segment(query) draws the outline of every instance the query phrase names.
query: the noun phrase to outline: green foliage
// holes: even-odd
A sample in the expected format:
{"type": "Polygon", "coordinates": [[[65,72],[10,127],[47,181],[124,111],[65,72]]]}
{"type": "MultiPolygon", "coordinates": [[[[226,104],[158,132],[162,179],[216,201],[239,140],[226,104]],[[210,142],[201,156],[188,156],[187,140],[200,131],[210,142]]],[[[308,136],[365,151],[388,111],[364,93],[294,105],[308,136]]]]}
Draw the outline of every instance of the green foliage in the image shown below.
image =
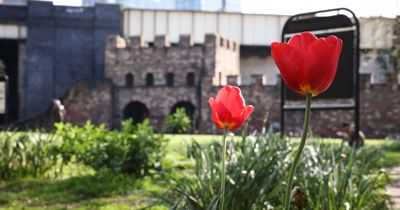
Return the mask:
{"type": "MultiPolygon", "coordinates": [[[[381,156],[375,149],[363,149],[355,152],[350,147],[307,144],[296,174],[295,183],[304,193],[302,208],[307,209],[322,209],[337,210],[346,209],[347,204],[351,209],[387,209],[388,197],[384,191],[388,181],[387,174],[379,169],[379,160],[381,156]]],[[[287,169],[290,166],[294,148],[288,142],[273,136],[265,135],[244,136],[240,142],[235,143],[229,142],[227,154],[227,177],[225,201],[226,209],[234,210],[249,209],[281,209],[282,207],[288,173],[287,169]]],[[[220,166],[220,144],[215,144],[205,147],[194,142],[189,151],[189,155],[195,164],[194,176],[183,179],[176,179],[176,185],[174,189],[175,200],[168,199],[172,209],[188,209],[193,210],[214,209],[217,205],[219,194],[220,166]]],[[[297,208],[294,203],[293,208],[297,208]]]]}
{"type": "Polygon", "coordinates": [[[176,109],[176,112],[171,115],[169,115],[165,118],[164,127],[164,131],[167,133],[183,133],[187,131],[190,127],[191,125],[191,121],[189,117],[186,113],[185,108],[181,108],[176,109]]]}
{"type": "Polygon", "coordinates": [[[388,209],[387,205],[390,198],[385,193],[385,187],[389,182],[389,178],[386,172],[380,169],[380,160],[383,156],[378,149],[362,149],[356,150],[352,148],[341,145],[338,149],[331,146],[314,144],[307,146],[300,165],[299,166],[299,173],[297,184],[304,192],[307,197],[305,205],[305,209],[346,209],[346,205],[353,209],[368,209],[372,210],[379,209],[388,209]]]}
{"type": "Polygon", "coordinates": [[[25,133],[4,132],[0,132],[0,179],[14,179],[28,176],[37,177],[42,176],[52,168],[59,166],[58,161],[59,159],[54,149],[59,144],[54,136],[50,134],[29,132],[25,133]]]}
{"type": "Polygon", "coordinates": [[[163,156],[163,144],[167,141],[162,135],[154,134],[151,125],[147,119],[142,123],[133,125],[131,120],[123,121],[121,131],[110,131],[106,130],[104,125],[95,126],[89,122],[83,127],[60,123],[56,124],[56,134],[64,140],[59,152],[62,156],[64,161],[70,161],[73,156],[76,160],[92,167],[97,170],[108,169],[114,172],[120,172],[129,173],[142,176],[148,174],[153,169],[160,167],[160,161],[163,156]]]}
{"type": "Polygon", "coordinates": [[[115,196],[131,192],[140,187],[143,183],[138,179],[132,176],[126,174],[105,172],[94,175],[74,177],[64,180],[53,180],[41,181],[28,179],[15,182],[9,182],[6,186],[2,186],[3,193],[0,194],[0,204],[11,204],[20,200],[22,201],[27,200],[31,201],[29,206],[34,206],[46,204],[50,204],[80,202],[91,199],[109,196],[115,196]]]}
{"type": "Polygon", "coordinates": [[[63,141],[59,148],[58,153],[61,154],[62,158],[65,163],[70,162],[75,156],[79,162],[80,161],[86,163],[91,163],[88,165],[95,165],[96,159],[99,158],[103,158],[97,156],[98,150],[103,149],[103,146],[106,140],[106,136],[107,132],[104,125],[101,125],[97,127],[89,122],[83,127],[78,126],[74,126],[68,123],[55,123],[56,131],[56,135],[63,141]]]}
{"type": "MultiPolygon", "coordinates": [[[[202,174],[200,166],[195,167],[194,163],[199,160],[193,158],[195,153],[201,148],[204,160],[208,158],[206,150],[213,148],[216,160],[214,168],[203,162],[205,168],[216,169],[208,179],[215,179],[216,185],[211,191],[218,195],[219,181],[219,171],[218,166],[220,155],[220,145],[215,143],[221,141],[221,136],[201,135],[166,135],[171,140],[167,148],[167,154],[163,160],[163,172],[152,176],[138,178],[129,174],[114,173],[110,171],[102,171],[102,173],[95,173],[91,167],[75,162],[77,157],[72,157],[70,163],[64,165],[61,179],[50,179],[43,177],[0,181],[0,209],[158,209],[169,209],[180,198],[182,199],[177,208],[182,210],[186,197],[180,193],[191,192],[185,188],[192,188],[200,196],[200,186],[205,184],[201,182],[194,184],[196,177],[194,169],[202,174]],[[179,185],[185,183],[190,184],[176,189],[172,195],[168,189],[175,185],[174,180],[179,185]],[[161,203],[156,199],[161,196],[170,199],[170,203],[161,203]],[[195,139],[199,144],[195,143],[186,149],[187,145],[191,145],[190,139],[195,139]],[[153,206],[148,208],[148,204],[153,206]]],[[[251,173],[247,173],[243,171],[242,175],[248,174],[249,178],[236,185],[248,187],[237,192],[244,193],[237,203],[246,199],[257,200],[245,194],[250,193],[255,196],[261,194],[256,188],[270,189],[274,187],[283,190],[287,178],[279,173],[285,173],[290,163],[292,153],[288,155],[272,153],[293,150],[294,148],[285,141],[278,139],[273,140],[274,136],[266,137],[250,136],[246,137],[246,143],[238,136],[229,138],[228,155],[229,175],[241,170],[233,168],[239,164],[233,164],[234,160],[243,162],[243,170],[249,170],[250,166],[245,165],[247,161],[243,159],[241,151],[253,152],[258,151],[254,160],[265,158],[265,162],[255,167],[260,168],[251,173]],[[267,154],[284,157],[283,166],[275,167],[277,177],[259,171],[269,158],[267,154]],[[268,187],[258,183],[261,178],[250,179],[252,175],[263,175],[277,182],[268,187]],[[255,141],[264,141],[269,139],[268,150],[277,149],[264,155],[259,153],[267,150],[264,143],[259,143],[256,150],[255,141]],[[237,156],[232,158],[231,152],[233,148],[237,156]],[[251,189],[255,190],[254,194],[251,189]]],[[[301,187],[307,198],[303,209],[330,209],[312,207],[318,199],[322,201],[330,199],[333,204],[340,201],[325,197],[331,193],[319,192],[318,186],[324,185],[320,178],[314,179],[322,184],[314,186],[310,177],[316,174],[307,168],[319,167],[312,162],[327,161],[326,165],[331,165],[332,155],[335,154],[335,163],[344,165],[351,155],[351,148],[341,148],[340,140],[325,139],[321,141],[313,141],[317,144],[307,144],[304,156],[309,155],[313,157],[319,154],[323,155],[316,161],[306,157],[301,161],[301,166],[297,169],[298,175],[295,185],[301,187]],[[315,148],[315,153],[310,148],[315,148]],[[306,184],[305,179],[310,180],[306,184]]],[[[356,153],[357,158],[353,162],[353,170],[369,163],[369,172],[363,175],[365,182],[369,180],[374,183],[365,185],[353,178],[356,188],[349,184],[344,195],[350,192],[359,195],[357,189],[363,186],[376,186],[371,192],[371,197],[361,196],[378,202],[383,194],[382,189],[378,184],[383,186],[387,181],[385,174],[380,171],[381,163],[377,167],[375,160],[380,159],[380,163],[387,160],[379,158],[381,154],[375,148],[386,154],[390,151],[394,154],[399,154],[398,146],[391,141],[367,140],[366,147],[356,153]],[[355,190],[349,191],[350,186],[355,190]]],[[[46,134],[27,132],[26,135],[33,136],[42,135],[42,139],[52,137],[53,143],[50,144],[57,148],[62,146],[61,142],[62,138],[46,134]]],[[[122,129],[134,134],[136,126],[126,121],[122,129]]],[[[279,209],[282,195],[281,191],[275,200],[274,209],[279,209]]],[[[202,201],[207,199],[205,190],[203,199],[192,195],[194,202],[202,201]]],[[[239,182],[235,179],[227,179],[227,184],[232,194],[232,180],[239,182]]],[[[341,210],[347,209],[343,206],[348,199],[342,195],[343,203],[341,210]]],[[[366,209],[371,209],[372,201],[368,201],[366,209]]],[[[9,133],[9,135],[20,135],[25,133],[9,133]]],[[[260,209],[259,206],[254,205],[251,209],[260,209]]],[[[274,194],[267,191],[264,196],[274,194]]],[[[52,168],[44,174],[51,174],[52,168]]],[[[335,177],[329,172],[326,176],[335,177]]],[[[329,186],[335,183],[328,180],[329,186]]],[[[322,170],[318,176],[324,176],[322,170]]],[[[345,173],[340,169],[343,178],[345,173]]],[[[354,177],[355,170],[350,177],[354,177]]],[[[57,157],[60,161],[61,154],[57,157]]],[[[329,188],[335,190],[340,188],[329,188]]],[[[295,143],[297,139],[292,139],[295,143]]],[[[309,139],[310,143],[314,139],[309,139]]],[[[250,154],[246,155],[250,159],[250,154]]]]}

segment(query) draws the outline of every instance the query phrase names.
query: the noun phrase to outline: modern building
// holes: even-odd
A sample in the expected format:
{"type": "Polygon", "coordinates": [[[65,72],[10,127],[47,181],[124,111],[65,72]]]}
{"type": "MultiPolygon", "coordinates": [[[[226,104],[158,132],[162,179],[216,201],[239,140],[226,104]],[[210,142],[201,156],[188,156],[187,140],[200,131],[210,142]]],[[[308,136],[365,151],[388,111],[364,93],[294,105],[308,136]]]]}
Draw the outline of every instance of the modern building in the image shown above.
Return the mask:
{"type": "Polygon", "coordinates": [[[176,0],[176,9],[179,10],[184,10],[205,11],[213,11],[232,12],[240,12],[241,10],[241,0],[194,0],[190,1],[184,0],[176,0]]]}
{"type": "Polygon", "coordinates": [[[115,0],[115,3],[120,5],[126,8],[130,8],[147,9],[151,8],[154,9],[159,9],[168,10],[175,9],[175,0],[115,0]]]}
{"type": "Polygon", "coordinates": [[[119,4],[126,8],[145,9],[173,10],[199,11],[210,11],[237,12],[241,12],[241,0],[83,0],[82,3],[83,6],[92,6],[96,3],[110,3],[119,4]]]}
{"type": "Polygon", "coordinates": [[[22,6],[8,5],[0,5],[0,58],[6,66],[5,70],[9,78],[9,94],[8,103],[10,120],[24,119],[36,116],[48,108],[54,98],[61,98],[79,78],[90,81],[93,85],[104,78],[104,54],[106,37],[112,35],[121,33],[121,17],[120,8],[116,5],[108,5],[100,4],[93,7],[76,7],[54,6],[51,2],[35,1],[29,1],[27,5],[22,6]]]}
{"type": "Polygon", "coordinates": [[[0,0],[0,4],[15,5],[26,5],[28,0],[0,0]]]}

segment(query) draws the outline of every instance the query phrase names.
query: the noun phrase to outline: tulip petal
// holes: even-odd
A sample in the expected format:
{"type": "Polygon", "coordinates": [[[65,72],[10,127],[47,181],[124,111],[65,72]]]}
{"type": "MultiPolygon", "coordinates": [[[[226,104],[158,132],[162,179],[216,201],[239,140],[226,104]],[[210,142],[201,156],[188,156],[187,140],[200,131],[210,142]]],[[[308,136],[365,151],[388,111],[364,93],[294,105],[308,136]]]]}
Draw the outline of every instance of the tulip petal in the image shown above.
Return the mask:
{"type": "Polygon", "coordinates": [[[230,128],[229,130],[235,130],[243,125],[243,124],[247,119],[253,111],[254,109],[255,108],[251,105],[247,106],[246,106],[244,110],[242,112],[239,119],[236,121],[241,122],[237,124],[230,128]]]}
{"type": "Polygon", "coordinates": [[[219,91],[215,99],[215,106],[214,104],[215,109],[218,114],[220,121],[226,123],[226,122],[230,122],[232,119],[231,114],[227,107],[223,102],[228,100],[228,92],[229,90],[230,92],[230,87],[228,87],[226,86],[219,90],[219,91]],[[228,89],[228,91],[226,90],[228,89]]]}
{"type": "Polygon", "coordinates": [[[314,96],[320,93],[325,91],[332,83],[336,74],[337,67],[342,45],[342,41],[334,36],[331,36],[327,38],[321,38],[314,42],[308,49],[305,54],[308,60],[305,64],[305,68],[307,73],[309,82],[314,96]]]}
{"type": "Polygon", "coordinates": [[[291,46],[283,43],[275,43],[277,42],[271,44],[271,53],[274,60],[280,72],[283,79],[288,86],[294,91],[300,94],[306,94],[301,91],[301,84],[306,83],[304,74],[302,69],[303,65],[302,57],[301,53],[291,46]]]}
{"type": "Polygon", "coordinates": [[[316,36],[309,32],[302,32],[304,33],[294,35],[289,41],[288,44],[297,50],[301,52],[305,52],[312,43],[318,39],[316,36]]]}
{"type": "Polygon", "coordinates": [[[245,102],[243,97],[241,93],[241,90],[237,87],[231,87],[230,90],[228,97],[228,101],[227,101],[224,103],[226,107],[229,107],[230,112],[233,117],[236,117],[240,115],[242,111],[245,107],[245,102]]]}
{"type": "Polygon", "coordinates": [[[227,122],[225,121],[230,120],[229,116],[227,114],[226,110],[223,106],[223,104],[221,107],[220,103],[217,103],[219,102],[215,100],[213,107],[213,112],[214,110],[218,117],[219,118],[214,120],[218,120],[221,125],[224,124],[221,122],[227,122]]]}
{"type": "Polygon", "coordinates": [[[229,108],[229,111],[233,117],[240,115],[245,106],[245,102],[240,90],[238,87],[227,85],[222,88],[218,94],[216,99],[219,103],[223,103],[226,108],[229,108]]]}
{"type": "Polygon", "coordinates": [[[224,126],[220,119],[218,115],[216,102],[214,98],[212,97],[210,97],[209,100],[209,104],[211,108],[212,113],[212,117],[215,125],[217,126],[215,127],[222,129],[224,126]]]}
{"type": "Polygon", "coordinates": [[[250,115],[254,110],[254,106],[250,105],[248,107],[247,105],[245,109],[242,113],[242,120],[245,121],[250,115]]]}

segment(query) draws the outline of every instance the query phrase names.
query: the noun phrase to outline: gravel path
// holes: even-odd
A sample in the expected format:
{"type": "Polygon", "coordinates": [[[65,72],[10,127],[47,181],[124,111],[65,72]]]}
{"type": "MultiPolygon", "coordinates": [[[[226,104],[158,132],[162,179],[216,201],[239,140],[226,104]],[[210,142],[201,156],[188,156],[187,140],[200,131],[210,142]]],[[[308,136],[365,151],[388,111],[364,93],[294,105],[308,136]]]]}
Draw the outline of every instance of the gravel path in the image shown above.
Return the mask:
{"type": "Polygon", "coordinates": [[[400,210],[400,166],[398,167],[396,167],[389,170],[389,175],[391,178],[393,183],[389,186],[386,188],[387,192],[387,193],[391,198],[391,199],[394,204],[393,208],[397,210],[400,210]]]}

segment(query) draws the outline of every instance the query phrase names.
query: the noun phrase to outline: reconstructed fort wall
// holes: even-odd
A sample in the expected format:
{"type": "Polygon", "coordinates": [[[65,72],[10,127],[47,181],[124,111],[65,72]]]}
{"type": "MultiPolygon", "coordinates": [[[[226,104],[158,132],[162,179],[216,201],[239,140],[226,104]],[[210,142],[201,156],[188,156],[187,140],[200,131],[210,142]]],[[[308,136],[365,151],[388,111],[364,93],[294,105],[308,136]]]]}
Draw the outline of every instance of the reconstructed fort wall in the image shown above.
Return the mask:
{"type": "Polygon", "coordinates": [[[212,34],[206,36],[204,45],[194,45],[190,36],[181,36],[179,43],[171,45],[167,36],[158,36],[152,44],[145,43],[142,37],[133,37],[127,40],[119,37],[110,37],[107,44],[106,57],[106,77],[112,81],[113,91],[114,125],[117,126],[122,119],[129,117],[129,104],[135,103],[146,108],[144,115],[137,118],[149,117],[155,125],[161,125],[165,116],[173,112],[177,106],[185,106],[189,109],[193,109],[190,114],[194,121],[195,127],[199,128],[201,124],[200,119],[207,118],[208,94],[213,86],[227,84],[227,78],[233,79],[238,78],[239,72],[239,49],[236,43],[212,34]]]}
{"type": "MultiPolygon", "coordinates": [[[[173,112],[175,108],[181,106],[191,109],[190,114],[193,120],[194,132],[211,133],[218,132],[213,125],[208,100],[210,96],[214,97],[222,86],[228,84],[239,85],[247,103],[255,106],[254,112],[248,120],[248,128],[260,130],[264,127],[273,131],[279,131],[280,111],[280,79],[276,85],[264,85],[262,75],[251,77],[251,84],[240,86],[239,63],[239,49],[235,43],[214,34],[210,34],[203,45],[193,45],[190,36],[181,36],[179,44],[171,44],[166,36],[159,36],[154,43],[145,43],[141,37],[134,37],[127,40],[119,37],[109,37],[106,46],[106,76],[109,81],[100,88],[102,97],[107,103],[107,109],[100,103],[92,103],[91,108],[83,109],[93,114],[84,115],[93,120],[95,110],[100,109],[108,114],[103,118],[108,120],[102,121],[98,118],[95,123],[106,122],[109,127],[117,127],[120,121],[131,116],[137,118],[148,117],[156,127],[160,127],[165,116],[173,112]],[[195,75],[192,82],[189,78],[189,74],[195,75]],[[146,108],[137,110],[138,104],[146,108]],[[268,115],[268,123],[263,121],[268,115]],[[150,82],[149,73],[152,78],[150,82]]],[[[372,82],[369,74],[361,74],[360,95],[360,122],[361,130],[365,132],[368,138],[394,137],[400,135],[400,90],[397,71],[392,71],[385,74],[386,82],[377,84],[372,82]]],[[[353,122],[353,111],[313,111],[311,129],[313,136],[336,137],[336,132],[344,129],[343,124],[353,122]]],[[[287,112],[285,126],[288,134],[297,135],[301,132],[303,117],[303,111],[287,112]]],[[[88,97],[95,97],[88,91],[88,97]]]]}

